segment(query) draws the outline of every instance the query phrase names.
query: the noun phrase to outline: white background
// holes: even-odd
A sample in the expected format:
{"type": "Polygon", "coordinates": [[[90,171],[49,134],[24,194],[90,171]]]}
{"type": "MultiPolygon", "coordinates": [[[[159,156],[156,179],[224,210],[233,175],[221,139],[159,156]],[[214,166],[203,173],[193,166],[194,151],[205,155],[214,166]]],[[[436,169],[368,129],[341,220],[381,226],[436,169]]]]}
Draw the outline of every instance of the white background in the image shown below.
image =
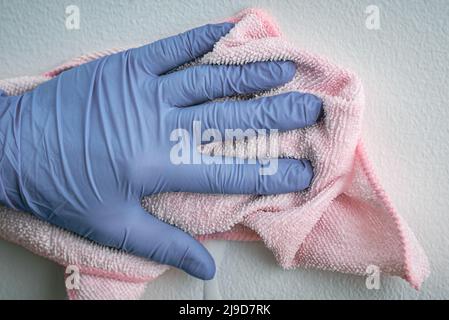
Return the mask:
{"type": "MultiPolygon", "coordinates": [[[[276,18],[287,36],[301,47],[330,58],[334,61],[357,72],[364,82],[367,96],[367,107],[363,133],[367,147],[381,181],[399,211],[409,223],[429,256],[433,273],[418,293],[400,279],[384,278],[379,291],[366,289],[364,279],[352,276],[309,270],[284,271],[277,267],[273,255],[260,244],[236,243],[211,243],[211,249],[218,262],[218,272],[215,280],[207,283],[190,278],[179,271],[171,271],[147,287],[146,298],[348,298],[402,299],[449,298],[449,211],[449,110],[449,53],[449,1],[376,1],[334,1],[330,0],[312,1],[299,0],[261,1],[190,0],[142,1],[43,0],[37,1],[14,0],[0,0],[0,78],[39,73],[79,54],[116,46],[132,45],[155,40],[203,24],[232,15],[241,9],[252,6],[264,8],[276,18]],[[81,13],[81,30],[71,31],[65,29],[65,7],[71,4],[79,6],[81,13]],[[365,26],[367,5],[377,5],[380,10],[380,30],[368,30],[365,26]]],[[[62,268],[17,246],[0,241],[0,298],[65,298],[62,268]]]]}

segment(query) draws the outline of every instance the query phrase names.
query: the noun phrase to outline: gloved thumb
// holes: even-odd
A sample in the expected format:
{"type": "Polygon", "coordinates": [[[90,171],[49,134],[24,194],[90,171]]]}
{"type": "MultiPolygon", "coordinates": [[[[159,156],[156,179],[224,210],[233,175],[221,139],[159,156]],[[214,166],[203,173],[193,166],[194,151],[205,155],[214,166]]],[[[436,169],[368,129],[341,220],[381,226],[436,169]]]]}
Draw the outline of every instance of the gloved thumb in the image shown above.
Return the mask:
{"type": "Polygon", "coordinates": [[[178,228],[168,224],[158,219],[144,210],[138,203],[127,209],[126,213],[122,214],[123,220],[111,229],[120,228],[117,230],[109,230],[109,233],[114,235],[116,246],[125,251],[148,259],[163,264],[169,265],[183,270],[193,276],[205,280],[211,280],[215,274],[215,264],[213,258],[203,245],[190,235],[178,228]]]}

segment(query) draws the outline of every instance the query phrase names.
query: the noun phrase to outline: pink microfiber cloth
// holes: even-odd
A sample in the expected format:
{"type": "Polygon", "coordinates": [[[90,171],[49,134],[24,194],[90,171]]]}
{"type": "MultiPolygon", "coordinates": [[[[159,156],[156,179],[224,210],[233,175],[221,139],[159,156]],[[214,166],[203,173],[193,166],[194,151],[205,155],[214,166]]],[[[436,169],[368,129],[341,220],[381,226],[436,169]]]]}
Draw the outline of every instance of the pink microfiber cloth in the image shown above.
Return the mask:
{"type": "MultiPolygon", "coordinates": [[[[195,63],[222,64],[240,64],[257,61],[276,60],[291,60],[297,64],[297,74],[291,82],[280,88],[262,95],[271,95],[293,90],[315,94],[324,101],[325,117],[313,127],[278,134],[278,150],[283,157],[311,159],[316,173],[311,188],[304,192],[270,196],[214,195],[183,193],[167,193],[144,198],[141,205],[160,218],[204,239],[261,240],[274,254],[279,264],[285,268],[310,267],[365,276],[368,265],[376,265],[382,273],[402,277],[417,289],[430,272],[427,258],[407,224],[396,212],[376,179],[360,140],[360,136],[364,99],[361,83],[355,75],[320,58],[298,49],[282,38],[278,28],[271,18],[261,11],[249,9],[228,20],[235,23],[235,28],[217,43],[214,50],[195,63]]],[[[0,213],[0,236],[64,266],[75,265],[81,272],[79,288],[68,289],[69,299],[139,298],[146,284],[166,271],[168,267],[112,249],[98,245],[35,218],[29,214],[2,209],[0,213]]],[[[41,76],[0,81],[0,88],[11,94],[18,94],[30,89],[67,69],[116,51],[110,51],[83,56],[41,76]]],[[[257,140],[238,141],[229,156],[256,157],[257,140]]],[[[229,149],[217,144],[203,146],[202,152],[216,154],[229,149]]]]}

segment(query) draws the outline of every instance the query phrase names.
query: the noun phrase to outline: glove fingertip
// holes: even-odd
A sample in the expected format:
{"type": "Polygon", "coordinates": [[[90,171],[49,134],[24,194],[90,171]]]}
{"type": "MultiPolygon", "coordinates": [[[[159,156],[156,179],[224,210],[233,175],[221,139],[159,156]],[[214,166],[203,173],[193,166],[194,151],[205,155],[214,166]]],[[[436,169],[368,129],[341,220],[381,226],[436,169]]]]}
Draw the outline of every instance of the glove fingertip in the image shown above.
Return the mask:
{"type": "Polygon", "coordinates": [[[199,243],[198,242],[198,246],[190,249],[183,260],[179,267],[189,274],[193,276],[202,280],[211,280],[215,276],[216,270],[214,259],[204,246],[199,243]]]}
{"type": "Polygon", "coordinates": [[[230,31],[235,25],[234,23],[226,22],[222,22],[224,23],[214,24],[210,24],[205,26],[198,31],[202,30],[207,32],[204,34],[208,35],[205,38],[213,44],[220,40],[220,38],[224,36],[230,32],[230,31]]]}
{"type": "Polygon", "coordinates": [[[230,22],[221,22],[223,23],[213,24],[211,26],[217,27],[221,30],[222,34],[223,35],[227,34],[233,27],[234,29],[235,24],[230,22]]]}

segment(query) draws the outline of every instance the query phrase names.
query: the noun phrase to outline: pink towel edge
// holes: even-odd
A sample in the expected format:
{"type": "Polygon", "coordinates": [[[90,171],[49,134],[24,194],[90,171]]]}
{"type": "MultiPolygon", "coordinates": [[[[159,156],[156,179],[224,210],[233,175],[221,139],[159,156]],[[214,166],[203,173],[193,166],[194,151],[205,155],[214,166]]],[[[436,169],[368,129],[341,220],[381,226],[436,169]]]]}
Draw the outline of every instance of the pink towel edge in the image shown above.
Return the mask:
{"type": "Polygon", "coordinates": [[[379,180],[369,159],[365,146],[360,139],[356,149],[356,156],[359,156],[361,161],[362,169],[368,180],[370,185],[378,199],[384,204],[387,211],[393,218],[396,227],[400,235],[400,239],[403,250],[403,255],[405,263],[404,268],[404,278],[414,289],[419,290],[421,287],[425,279],[429,276],[430,272],[428,259],[426,255],[419,257],[424,260],[426,267],[424,271],[419,274],[412,271],[412,247],[404,229],[404,226],[398,213],[389,197],[386,193],[379,180]]]}

